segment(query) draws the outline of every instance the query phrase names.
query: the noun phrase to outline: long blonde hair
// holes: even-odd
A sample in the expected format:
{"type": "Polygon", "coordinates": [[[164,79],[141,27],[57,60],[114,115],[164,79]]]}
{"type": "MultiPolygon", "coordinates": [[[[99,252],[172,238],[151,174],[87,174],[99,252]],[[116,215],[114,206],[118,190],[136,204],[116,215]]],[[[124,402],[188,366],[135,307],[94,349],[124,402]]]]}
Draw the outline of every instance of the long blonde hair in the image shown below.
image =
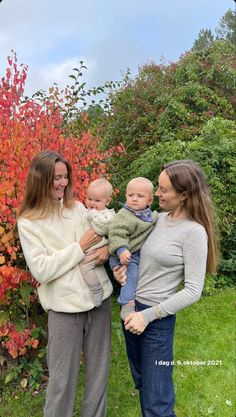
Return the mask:
{"type": "Polygon", "coordinates": [[[184,201],[185,206],[188,216],[202,225],[205,229],[208,236],[207,272],[214,273],[218,264],[219,254],[217,233],[216,233],[214,217],[214,209],[206,179],[201,169],[198,164],[190,160],[178,160],[163,165],[162,170],[165,170],[174,188],[177,193],[185,193],[187,197],[184,201]]]}
{"type": "Polygon", "coordinates": [[[36,155],[31,164],[27,180],[25,195],[20,207],[17,218],[21,217],[33,219],[40,219],[45,218],[60,211],[61,204],[55,197],[54,189],[53,185],[55,165],[57,162],[61,162],[65,164],[67,168],[68,178],[68,184],[65,189],[63,200],[63,206],[69,208],[74,207],[74,201],[72,187],[73,187],[72,176],[72,169],[70,163],[59,153],[45,149],[36,155]]]}

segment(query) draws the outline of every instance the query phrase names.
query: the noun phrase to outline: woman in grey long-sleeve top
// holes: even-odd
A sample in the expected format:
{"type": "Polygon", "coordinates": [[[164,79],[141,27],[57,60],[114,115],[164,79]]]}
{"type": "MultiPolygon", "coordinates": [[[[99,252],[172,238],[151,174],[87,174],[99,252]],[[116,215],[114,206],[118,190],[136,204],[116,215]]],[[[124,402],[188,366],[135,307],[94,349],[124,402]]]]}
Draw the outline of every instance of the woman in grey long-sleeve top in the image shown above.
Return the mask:
{"type": "MultiPolygon", "coordinates": [[[[133,378],[140,395],[140,403],[143,417],[176,417],[174,410],[174,388],[172,379],[173,363],[173,343],[175,319],[175,314],[180,310],[196,302],[201,296],[206,271],[210,273],[215,272],[218,256],[216,234],[215,236],[211,201],[206,180],[199,166],[191,160],[179,160],[164,165],[160,175],[158,188],[156,195],[159,199],[159,206],[166,211],[160,214],[157,223],[141,249],[139,280],[136,295],[136,312],[129,315],[124,322],[124,332],[128,358],[133,378]],[[184,281],[184,287],[178,291],[180,281],[184,281]]],[[[125,266],[118,270],[114,270],[116,279],[125,284],[125,266]]]]}

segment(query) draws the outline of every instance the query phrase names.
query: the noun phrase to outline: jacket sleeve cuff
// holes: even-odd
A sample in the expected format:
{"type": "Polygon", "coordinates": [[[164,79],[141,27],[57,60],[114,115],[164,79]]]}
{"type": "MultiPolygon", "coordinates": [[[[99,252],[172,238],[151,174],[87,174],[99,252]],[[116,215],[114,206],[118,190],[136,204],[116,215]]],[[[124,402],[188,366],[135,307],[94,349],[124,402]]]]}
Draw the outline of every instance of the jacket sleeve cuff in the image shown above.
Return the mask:
{"type": "Polygon", "coordinates": [[[120,247],[120,248],[116,250],[116,255],[119,256],[126,250],[129,249],[127,247],[124,246],[120,247]]]}

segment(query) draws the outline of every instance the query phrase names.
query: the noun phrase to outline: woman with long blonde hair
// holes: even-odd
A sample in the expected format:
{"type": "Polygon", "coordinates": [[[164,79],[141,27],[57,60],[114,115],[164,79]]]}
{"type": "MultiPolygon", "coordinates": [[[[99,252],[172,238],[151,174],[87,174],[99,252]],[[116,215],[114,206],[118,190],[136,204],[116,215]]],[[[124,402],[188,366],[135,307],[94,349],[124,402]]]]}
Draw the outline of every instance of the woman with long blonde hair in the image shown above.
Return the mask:
{"type": "Polygon", "coordinates": [[[104,417],[106,413],[106,391],[110,350],[111,323],[110,298],[112,286],[104,269],[100,264],[108,258],[108,251],[107,246],[96,250],[94,258],[97,264],[96,273],[103,290],[103,300],[100,307],[95,308],[92,293],[82,277],[80,269],[80,262],[84,259],[85,251],[102,239],[91,229],[86,231],[83,220],[86,210],[83,204],[75,200],[73,194],[72,171],[70,163],[59,153],[52,151],[41,151],[34,159],[31,164],[26,187],[25,196],[19,211],[17,223],[20,240],[25,258],[32,275],[40,284],[38,291],[40,301],[44,310],[48,312],[48,339],[47,354],[49,373],[49,379],[44,410],[44,417],[72,417],[80,365],[80,358],[82,349],[86,366],[85,386],[81,417],[104,417]]]}
{"type": "MultiPolygon", "coordinates": [[[[217,240],[214,225],[213,209],[207,182],[200,167],[191,160],[179,160],[164,165],[159,177],[156,195],[159,199],[159,206],[165,211],[159,215],[157,223],[145,242],[140,252],[139,279],[135,299],[136,311],[128,316],[124,323],[124,332],[128,358],[133,378],[140,395],[140,403],[143,417],[176,417],[174,410],[175,397],[172,377],[173,365],[173,342],[176,313],[199,300],[202,292],[206,272],[213,273],[216,269],[218,258],[217,240]],[[180,281],[185,285],[179,290],[180,281]]],[[[115,268],[114,275],[120,283],[125,284],[125,266],[119,269],[115,268]]]]}

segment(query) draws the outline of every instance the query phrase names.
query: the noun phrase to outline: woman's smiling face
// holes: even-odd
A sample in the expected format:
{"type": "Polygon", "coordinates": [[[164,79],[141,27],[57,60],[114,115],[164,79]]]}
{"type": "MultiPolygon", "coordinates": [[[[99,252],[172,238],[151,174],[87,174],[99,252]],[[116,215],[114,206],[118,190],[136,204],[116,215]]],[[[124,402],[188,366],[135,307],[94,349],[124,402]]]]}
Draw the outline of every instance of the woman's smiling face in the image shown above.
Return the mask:
{"type": "Polygon", "coordinates": [[[55,165],[54,173],[54,177],[53,186],[55,194],[57,199],[61,200],[64,196],[65,189],[68,184],[68,175],[67,166],[62,162],[56,162],[55,165]]]}
{"type": "Polygon", "coordinates": [[[183,197],[182,193],[177,193],[172,184],[168,175],[165,171],[162,171],[159,177],[158,184],[159,182],[158,188],[155,194],[159,199],[159,204],[161,208],[172,211],[172,210],[176,210],[179,207],[181,207],[181,203],[183,199],[183,197]]]}

